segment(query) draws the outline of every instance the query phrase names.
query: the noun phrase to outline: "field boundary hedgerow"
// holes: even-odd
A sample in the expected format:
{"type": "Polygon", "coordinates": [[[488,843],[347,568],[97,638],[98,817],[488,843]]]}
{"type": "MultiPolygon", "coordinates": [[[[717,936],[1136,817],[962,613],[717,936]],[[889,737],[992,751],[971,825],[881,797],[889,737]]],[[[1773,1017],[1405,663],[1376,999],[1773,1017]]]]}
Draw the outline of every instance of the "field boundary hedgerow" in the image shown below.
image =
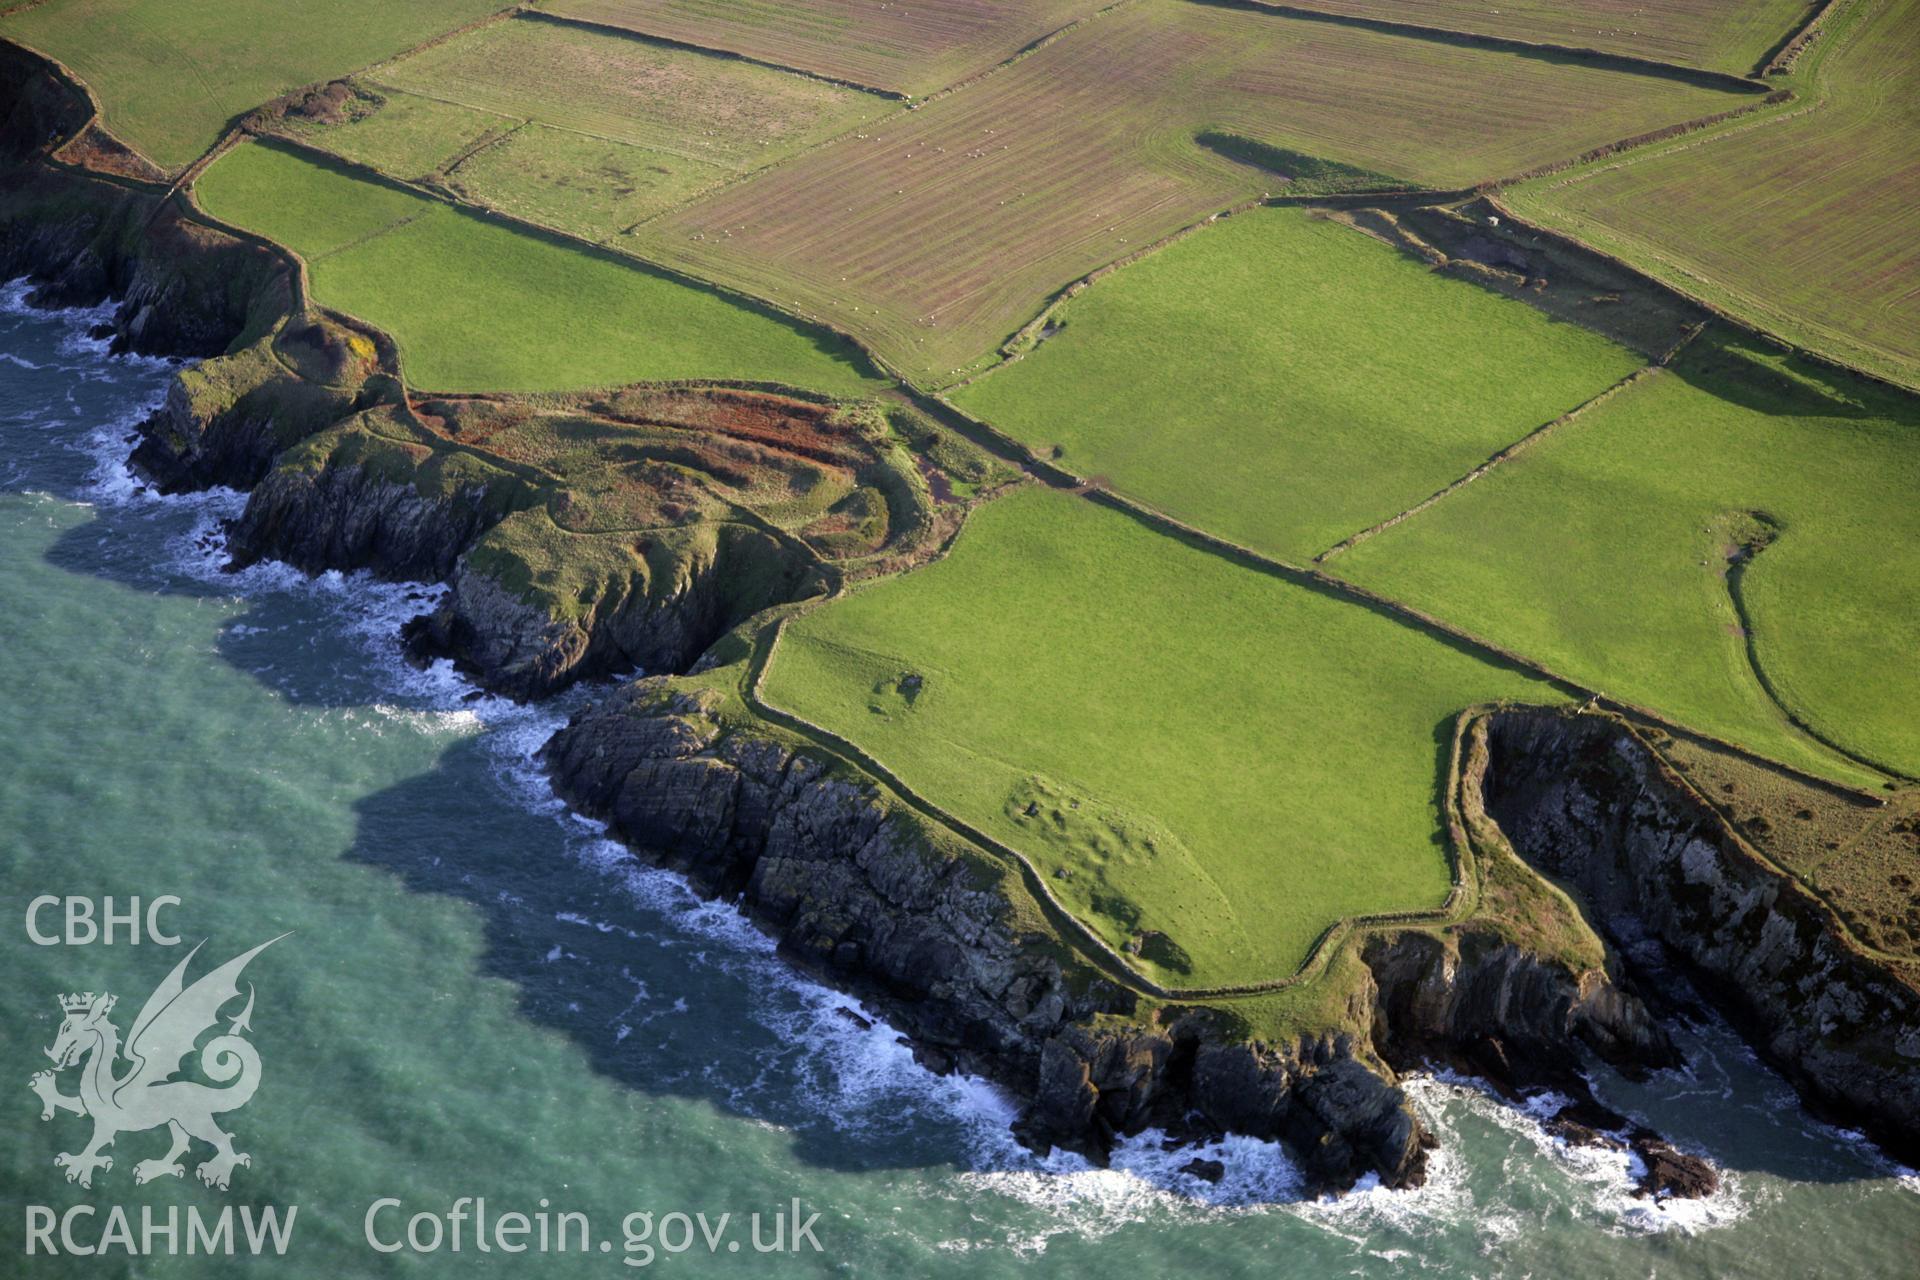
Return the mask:
{"type": "MultiPolygon", "coordinates": [[[[1616,697],[1564,675],[1545,664],[1410,605],[1320,569],[1317,565],[1299,565],[1261,552],[1186,523],[1166,513],[1115,492],[1095,480],[1074,473],[937,394],[919,393],[915,400],[955,430],[1048,483],[1124,513],[1152,529],[1248,567],[1372,609],[1481,658],[1492,657],[1598,706],[1634,715],[1670,731],[1684,733],[1749,760],[1762,763],[1824,787],[1840,786],[1863,796],[1873,794],[1776,759],[1746,745],[1688,726],[1655,710],[1616,697]]],[[[1869,766],[1874,773],[1886,774],[1880,766],[1869,766]]]]}
{"type": "MultiPolygon", "coordinates": [[[[1920,383],[1906,383],[1886,373],[1866,368],[1837,355],[1819,351],[1790,340],[1765,327],[1742,318],[1704,296],[1646,272],[1618,254],[1533,221],[1515,211],[1490,191],[1480,196],[1503,219],[1532,234],[1560,244],[1572,245],[1626,272],[1711,314],[1717,321],[1741,333],[1749,334],[1798,358],[1906,394],[1920,393],[1920,383]]],[[[1797,112],[1753,124],[1757,128],[1785,121],[1797,112]]],[[[1681,268],[1674,268],[1682,275],[1692,275],[1681,268]]]]}
{"type": "Polygon", "coordinates": [[[1521,56],[1572,62],[1676,80],[1702,87],[1752,92],[1762,88],[1753,79],[1731,73],[1587,47],[1536,41],[1423,24],[1340,13],[1283,3],[1278,0],[1190,0],[1197,3],[1258,10],[1300,20],[1357,28],[1452,45],[1493,49],[1521,56]]]}
{"type": "Polygon", "coordinates": [[[1133,4],[1136,0],[1113,0],[1104,6],[1038,37],[999,60],[912,101],[915,109],[966,89],[979,82],[1008,68],[1085,26],[1121,8],[1133,4]]]}
{"type": "Polygon", "coordinates": [[[1690,327],[1681,338],[1652,362],[1631,372],[1588,400],[1530,432],[1497,452],[1471,470],[1415,505],[1354,534],[1314,556],[1311,563],[1320,564],[1428,509],[1465,486],[1486,475],[1497,466],[1529,448],[1666,366],[1705,329],[1705,322],[1690,327]]]}
{"type": "Polygon", "coordinates": [[[939,389],[943,396],[970,386],[1020,360],[1037,348],[1054,316],[1062,307],[1098,282],[1127,267],[1132,266],[1221,221],[1259,208],[1298,207],[1425,207],[1465,200],[1481,189],[1430,190],[1413,188],[1291,196],[1270,194],[1245,200],[1214,212],[1155,241],[1099,267],[1060,288],[1033,318],[1011,334],[999,347],[1000,360],[939,389]]]}
{"type": "MultiPolygon", "coordinates": [[[[1409,187],[1293,195],[1268,193],[1219,209],[1144,246],[1100,266],[1056,290],[1033,317],[1013,331],[996,348],[998,359],[958,380],[937,386],[942,396],[971,385],[1032,352],[1058,309],[1094,284],[1118,270],[1137,263],[1219,221],[1261,207],[1391,208],[1442,206],[1480,197],[1489,200],[1504,187],[1574,169],[1627,152],[1704,130],[1794,99],[1791,90],[1769,92],[1763,100],[1607,143],[1572,157],[1535,167],[1513,175],[1486,179],[1468,187],[1441,189],[1409,187]]],[[[1668,287],[1616,258],[1583,244],[1575,244],[1652,285],[1668,287]]],[[[1261,0],[1194,0],[1231,7],[1272,8],[1261,0]]],[[[1502,209],[1501,213],[1531,230],[1541,230],[1502,209]]],[[[1697,301],[1678,290],[1670,290],[1675,296],[1697,301]]],[[[655,218],[669,216],[675,210],[664,210],[655,218]]]]}
{"type": "Polygon", "coordinates": [[[1761,77],[1788,74],[1809,45],[1823,33],[1827,17],[1846,0],[1819,0],[1796,26],[1783,35],[1779,41],[1764,54],[1758,63],[1754,74],[1761,77]]]}
{"type": "Polygon", "coordinates": [[[501,226],[663,277],[723,298],[761,314],[801,328],[815,330],[831,336],[855,350],[874,370],[901,386],[910,385],[904,374],[859,338],[828,319],[787,307],[775,300],[741,290],[682,267],[671,266],[613,244],[599,242],[455,196],[434,187],[396,177],[364,163],[351,160],[306,141],[277,132],[247,129],[246,133],[255,143],[300,153],[304,157],[353,177],[412,194],[493,222],[501,226]]]}
{"type": "Polygon", "coordinates": [[[853,336],[827,322],[783,307],[778,303],[641,256],[614,245],[604,244],[488,206],[461,199],[435,187],[392,176],[378,169],[282,133],[243,129],[252,144],[293,154],[348,177],[400,191],[543,242],[661,278],[722,299],[751,312],[800,330],[830,337],[843,344],[885,379],[901,383],[903,377],[853,336]]]}
{"type": "Polygon", "coordinates": [[[1899,243],[1897,223],[1855,219],[1856,209],[1806,178],[1837,145],[1836,163],[1844,162],[1856,130],[1878,130],[1880,160],[1872,161],[1873,176],[1901,195],[1897,122],[1870,123],[1905,102],[1898,83],[1886,77],[1904,64],[1856,68],[1852,60],[1865,55],[1861,36],[1889,16],[1882,0],[1837,1],[1821,9],[1808,39],[1797,46],[1807,61],[1794,69],[1801,105],[1687,143],[1651,148],[1547,182],[1516,187],[1511,196],[1551,226],[1617,260],[1629,255],[1669,287],[1744,329],[1759,332],[1810,359],[1906,391],[1920,391],[1914,352],[1898,345],[1906,330],[1870,319],[1912,297],[1876,287],[1899,263],[1882,258],[1871,281],[1844,274],[1874,260],[1817,253],[1817,246],[1899,243]],[[1684,219],[1711,244],[1721,234],[1739,241],[1747,226],[1735,219],[1757,199],[1772,199],[1766,222],[1777,234],[1755,241],[1744,255],[1717,256],[1683,250],[1663,222],[1633,215],[1633,195],[1670,201],[1705,181],[1715,198],[1709,205],[1669,204],[1668,216],[1684,219]],[[1751,175],[1776,151],[1796,162],[1753,189],[1751,175]],[[1775,256],[1817,268],[1813,277],[1756,265],[1775,256]],[[1851,310],[1823,303],[1861,289],[1851,310]],[[1786,126],[1788,134],[1753,136],[1751,130],[1786,126]],[[1683,157],[1693,147],[1722,149],[1683,157]]]}
{"type": "MultiPolygon", "coordinates": [[[[523,4],[509,11],[511,17],[589,31],[614,38],[658,45],[713,57],[737,61],[854,91],[865,93],[900,102],[912,101],[910,95],[853,80],[812,71],[720,47],[651,33],[606,22],[534,8],[523,4]]],[[[398,56],[403,57],[418,53],[418,48],[398,56]]]]}
{"type": "Polygon", "coordinates": [[[1636,150],[1705,130],[1762,110],[1794,101],[1796,96],[1790,89],[1768,91],[1762,99],[1720,112],[1680,122],[1593,148],[1574,157],[1548,163],[1482,184],[1475,191],[1483,193],[1595,163],[1621,153],[1636,150]]]}
{"type": "Polygon", "coordinates": [[[1748,607],[1742,585],[1745,573],[1767,544],[1752,547],[1729,564],[1725,579],[1728,598],[1742,633],[1744,653],[1760,688],[1795,729],[1834,752],[1867,768],[1905,782],[1920,782],[1920,779],[1893,766],[1865,756],[1836,742],[1795,711],[1769,674],[1761,658],[1756,640],[1757,624],[1748,607]]]}

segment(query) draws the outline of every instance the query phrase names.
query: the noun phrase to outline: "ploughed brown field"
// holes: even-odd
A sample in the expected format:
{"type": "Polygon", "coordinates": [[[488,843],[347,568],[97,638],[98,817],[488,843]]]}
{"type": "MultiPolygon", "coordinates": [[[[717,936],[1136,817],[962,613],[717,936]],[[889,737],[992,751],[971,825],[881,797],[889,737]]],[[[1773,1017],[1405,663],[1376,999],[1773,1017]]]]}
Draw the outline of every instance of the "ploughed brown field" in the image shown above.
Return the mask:
{"type": "Polygon", "coordinates": [[[1539,43],[1581,48],[1746,75],[1814,5],[1813,0],[1572,0],[1289,0],[1297,7],[1371,19],[1413,24],[1539,43]]]}
{"type": "Polygon", "coordinates": [[[1196,143],[1196,134],[1224,133],[1371,171],[1386,185],[1461,186],[1551,163],[1644,131],[1747,104],[1752,97],[1657,77],[1390,35],[1248,10],[1161,0],[1140,0],[1108,12],[955,94],[798,157],[647,226],[649,251],[675,264],[842,325],[918,381],[944,384],[983,359],[1072,280],[1229,206],[1285,189],[1285,176],[1227,159],[1196,143]]]}
{"type": "Polygon", "coordinates": [[[550,12],[739,54],[914,97],[926,94],[984,70],[1113,1],[1106,0],[694,0],[553,0],[544,6],[550,12]]]}

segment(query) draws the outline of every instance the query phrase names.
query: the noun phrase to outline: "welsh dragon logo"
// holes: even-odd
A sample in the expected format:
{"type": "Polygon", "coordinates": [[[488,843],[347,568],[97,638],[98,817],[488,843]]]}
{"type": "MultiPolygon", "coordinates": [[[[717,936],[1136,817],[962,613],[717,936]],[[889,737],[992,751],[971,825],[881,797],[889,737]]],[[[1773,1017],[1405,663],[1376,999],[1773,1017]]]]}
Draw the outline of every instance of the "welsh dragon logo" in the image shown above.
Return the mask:
{"type": "Polygon", "coordinates": [[[164,1155],[134,1165],[135,1183],[186,1173],[181,1160],[195,1138],[214,1147],[214,1154],[196,1167],[196,1175],[208,1186],[226,1190],[235,1167],[252,1163],[214,1118],[245,1106],[258,1088],[261,1070],[258,1052],[245,1038],[254,1004],[251,983],[243,1010],[228,1020],[228,1029],[197,1048],[202,1074],[222,1087],[173,1078],[203,1033],[220,1022],[220,1010],[239,995],[238,978],[249,962],[279,937],[243,953],[186,986],[183,976],[203,944],[196,945],[147,999],[122,1046],[118,1030],[109,1018],[118,998],[90,992],[60,996],[64,1018],[54,1044],[45,1051],[56,1067],[33,1074],[28,1084],[41,1100],[43,1122],[60,1110],[93,1118],[93,1136],[82,1152],[56,1155],[68,1181],[90,1188],[95,1170],[111,1171],[113,1159],[101,1153],[121,1134],[167,1126],[172,1144],[164,1155]],[[80,1069],[78,1096],[59,1093],[58,1074],[77,1065],[80,1069]],[[129,1064],[123,1073],[115,1070],[122,1057],[129,1064]]]}

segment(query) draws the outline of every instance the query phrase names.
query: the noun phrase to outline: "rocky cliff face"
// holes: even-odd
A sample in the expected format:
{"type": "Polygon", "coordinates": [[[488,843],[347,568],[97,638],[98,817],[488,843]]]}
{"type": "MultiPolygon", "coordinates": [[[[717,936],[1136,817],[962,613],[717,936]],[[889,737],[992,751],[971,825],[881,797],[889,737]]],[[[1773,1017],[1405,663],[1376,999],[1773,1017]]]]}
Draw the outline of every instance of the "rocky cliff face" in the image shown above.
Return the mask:
{"type": "Polygon", "coordinates": [[[0,281],[28,275],[36,285],[34,300],[50,306],[92,306],[118,299],[112,327],[118,349],[161,355],[207,356],[223,351],[250,322],[285,310],[284,264],[271,252],[191,222],[160,187],[93,175],[50,163],[42,156],[84,126],[92,110],[80,90],[62,81],[48,63],[13,46],[0,46],[0,281]]]}
{"type": "Polygon", "coordinates": [[[1511,1081],[1559,1081],[1579,1040],[1649,1066],[1670,1060],[1671,1049],[1637,1002],[1596,974],[1577,974],[1481,935],[1400,931],[1371,940],[1339,1025],[1289,1044],[1262,1043],[1221,1009],[1157,1004],[1105,979],[1045,935],[1025,934],[1014,924],[1018,878],[982,857],[938,853],[913,815],[801,753],[759,737],[724,732],[710,704],[659,679],[630,683],[579,714],[546,748],[557,792],[650,861],[681,871],[704,893],[736,897],[795,959],[878,1001],[934,1069],[967,1069],[1001,1081],[1029,1102],[1018,1129],[1033,1145],[1061,1145],[1100,1156],[1117,1136],[1155,1125],[1185,1137],[1228,1131],[1287,1141],[1320,1187],[1345,1187],[1368,1172],[1397,1187],[1422,1180],[1428,1139],[1381,1054],[1409,1064],[1431,1055],[1460,1061],[1493,1044],[1511,1081]]]}
{"type": "Polygon", "coordinates": [[[364,467],[330,467],[314,472],[288,468],[271,471],[252,491],[245,509],[228,533],[234,562],[242,565],[265,559],[281,559],[311,574],[334,569],[368,569],[387,579],[443,580],[457,571],[460,553],[497,517],[487,511],[481,491],[429,498],[409,484],[389,480],[364,467]]]}
{"type": "Polygon", "coordinates": [[[1511,712],[1493,717],[1486,788],[1489,809],[1523,857],[1578,888],[1591,918],[1628,953],[1655,941],[1679,960],[1699,985],[1816,1109],[1867,1132],[1905,1161],[1920,1161],[1920,993],[1850,944],[1823,903],[1742,848],[1631,733],[1606,718],[1511,712]]]}
{"type": "MultiPolygon", "coordinates": [[[[586,607],[515,589],[504,580],[488,545],[460,557],[446,574],[452,589],[438,610],[413,631],[412,642],[421,654],[451,657],[490,688],[520,699],[543,698],[579,680],[638,670],[685,671],[730,627],[763,608],[823,593],[826,587],[817,569],[768,532],[734,524],[652,533],[645,548],[597,587],[586,607]]],[[[516,569],[524,552],[514,545],[515,527],[504,524],[493,537],[513,550],[516,569]]]]}
{"type": "Polygon", "coordinates": [[[1678,1064],[1679,1058],[1667,1034],[1652,1018],[1641,1001],[1598,971],[1576,972],[1521,949],[1490,934],[1466,926],[1440,933],[1405,930],[1369,938],[1362,953],[1375,985],[1373,1037],[1383,1054],[1398,1064],[1457,1058],[1506,1085],[1568,1087],[1573,1047],[1582,1043],[1628,1072],[1678,1064]]]}

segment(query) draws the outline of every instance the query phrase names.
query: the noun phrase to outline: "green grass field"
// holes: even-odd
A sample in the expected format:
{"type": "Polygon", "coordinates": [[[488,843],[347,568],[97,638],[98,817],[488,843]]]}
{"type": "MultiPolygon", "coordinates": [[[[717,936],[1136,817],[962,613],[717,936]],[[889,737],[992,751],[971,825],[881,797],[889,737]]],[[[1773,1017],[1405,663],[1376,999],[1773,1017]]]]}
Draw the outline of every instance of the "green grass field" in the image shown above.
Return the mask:
{"type": "Polygon", "coordinates": [[[1513,441],[1598,393],[1644,362],[1623,347],[1499,294],[1443,274],[1354,229],[1281,207],[1234,216],[1098,282],[1054,314],[1065,327],[1028,355],[955,392],[956,403],[1042,450],[1058,445],[1062,464],[1081,475],[1106,475],[1118,489],[1195,525],[1266,552],[1302,561],[1424,499],[1513,441]]]}
{"type": "Polygon", "coordinates": [[[854,351],[837,341],[801,331],[784,320],[658,274],[500,225],[423,197],[358,179],[280,149],[254,144],[240,147],[211,166],[195,190],[213,215],[283,243],[307,259],[316,298],[389,331],[400,344],[413,385],[440,390],[550,390],[660,379],[708,377],[783,381],[833,394],[855,397],[878,389],[854,351]]]}
{"type": "Polygon", "coordinates": [[[764,683],[766,698],[861,745],[926,797],[1018,848],[1042,869],[1055,893],[1116,948],[1143,934],[1142,967],[1173,986],[1252,982],[1289,975],[1325,927],[1353,913],[1438,907],[1449,890],[1437,795],[1453,714],[1474,701],[1504,696],[1551,701],[1552,692],[1370,611],[1197,552],[1116,512],[1056,491],[1028,488],[976,511],[949,557],[927,568],[871,587],[789,624],[764,683]]]}
{"type": "Polygon", "coordinates": [[[1849,781],[1874,780],[1793,728],[1753,671],[1729,588],[1729,549],[1767,542],[1734,581],[1745,601],[1760,665],[1793,713],[1850,752],[1908,774],[1920,769],[1920,502],[1920,401],[1732,339],[1709,337],[1688,350],[1670,371],[1654,376],[1425,512],[1328,562],[1331,571],[1418,605],[1585,682],[1791,764],[1849,781]]]}
{"type": "MultiPolygon", "coordinates": [[[[432,175],[453,158],[490,134],[507,132],[522,123],[518,120],[369,83],[361,85],[363,94],[378,96],[378,107],[344,124],[326,125],[289,119],[281,127],[298,140],[328,149],[342,157],[399,178],[413,180],[432,175]]],[[[364,105],[373,106],[372,98],[363,98],[364,105]]]]}
{"type": "Polygon", "coordinates": [[[1916,387],[1920,385],[1920,173],[1913,140],[1920,127],[1920,0],[1873,0],[1844,10],[1805,56],[1797,75],[1803,105],[1762,124],[1641,154],[1519,188],[1506,196],[1520,213],[1593,244],[1791,341],[1916,387]]]}
{"type": "Polygon", "coordinates": [[[165,168],[181,168],[206,151],[234,117],[299,86],[344,75],[507,6],[497,0],[310,0],[297,4],[242,0],[51,0],[0,18],[0,32],[58,58],[85,80],[102,102],[106,124],[116,134],[165,168]]]}
{"type": "Polygon", "coordinates": [[[1394,36],[1187,0],[1139,0],[1110,10],[989,77],[700,199],[644,227],[650,255],[844,325],[921,385],[945,386],[978,369],[1063,286],[1224,208],[1282,190],[1300,165],[1278,173],[1232,160],[1196,139],[1221,133],[1310,159],[1304,170],[1388,174],[1385,185],[1462,186],[1562,160],[1632,135],[1750,103],[1755,97],[1587,65],[1394,36]]]}

